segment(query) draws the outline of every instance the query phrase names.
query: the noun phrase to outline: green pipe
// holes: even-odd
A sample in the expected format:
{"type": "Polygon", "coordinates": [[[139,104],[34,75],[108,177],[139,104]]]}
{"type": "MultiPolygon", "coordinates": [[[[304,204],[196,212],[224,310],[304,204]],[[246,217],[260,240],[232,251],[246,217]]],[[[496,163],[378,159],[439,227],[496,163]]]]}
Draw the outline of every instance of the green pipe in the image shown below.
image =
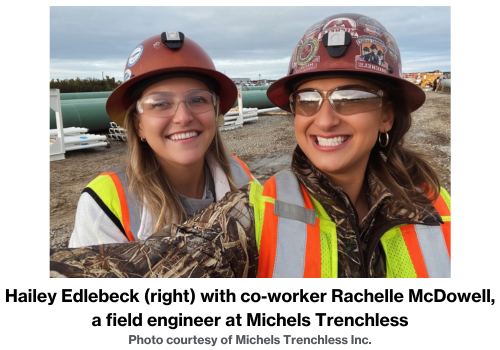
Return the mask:
{"type": "Polygon", "coordinates": [[[269,86],[268,85],[264,86],[244,86],[243,84],[242,89],[242,91],[246,91],[261,90],[267,90],[269,86]]]}
{"type": "Polygon", "coordinates": [[[449,79],[443,79],[441,83],[442,86],[445,87],[451,88],[451,78],[449,79]]]}
{"type": "MultiPolygon", "coordinates": [[[[260,108],[258,109],[266,108],[277,107],[268,99],[266,90],[254,90],[252,91],[242,91],[242,102],[244,108],[260,108]]],[[[236,101],[232,108],[238,106],[238,101],[236,101]]]]}
{"type": "Polygon", "coordinates": [[[61,93],[60,96],[61,101],[64,100],[82,99],[103,98],[108,98],[112,92],[113,91],[104,91],[100,92],[89,92],[69,93],[61,93]]]}
{"type": "MultiPolygon", "coordinates": [[[[111,120],[107,114],[105,107],[107,98],[83,99],[65,100],[61,101],[61,110],[63,123],[63,127],[81,127],[88,128],[90,132],[109,130],[111,120]]],[[[54,129],[57,128],[54,111],[50,108],[50,129],[54,129]]]]}
{"type": "MultiPolygon", "coordinates": [[[[61,111],[63,119],[63,127],[81,127],[88,128],[90,132],[108,130],[111,120],[107,114],[105,106],[108,98],[80,98],[82,97],[68,99],[61,99],[61,111]]],[[[275,106],[267,97],[267,90],[262,90],[242,91],[243,108],[270,108],[275,106]]],[[[54,111],[50,108],[50,129],[57,128],[54,111]]],[[[233,108],[239,104],[236,99],[233,108]]],[[[77,93],[80,94],[94,94],[92,93],[77,93]]],[[[106,94],[111,92],[102,92],[106,94]]]]}

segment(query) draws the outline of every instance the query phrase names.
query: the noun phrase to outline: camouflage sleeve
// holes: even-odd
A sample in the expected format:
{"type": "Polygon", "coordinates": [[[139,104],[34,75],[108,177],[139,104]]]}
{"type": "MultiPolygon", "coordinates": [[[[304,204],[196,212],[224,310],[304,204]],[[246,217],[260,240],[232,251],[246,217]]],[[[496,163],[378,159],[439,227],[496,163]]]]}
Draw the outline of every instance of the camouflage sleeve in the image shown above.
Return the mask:
{"type": "Polygon", "coordinates": [[[258,253],[255,237],[253,210],[249,203],[249,185],[237,191],[229,193],[220,201],[213,204],[181,225],[172,224],[164,228],[147,240],[127,243],[98,245],[86,247],[51,251],[50,263],[51,277],[188,277],[192,278],[205,277],[257,277],[258,253]]]}

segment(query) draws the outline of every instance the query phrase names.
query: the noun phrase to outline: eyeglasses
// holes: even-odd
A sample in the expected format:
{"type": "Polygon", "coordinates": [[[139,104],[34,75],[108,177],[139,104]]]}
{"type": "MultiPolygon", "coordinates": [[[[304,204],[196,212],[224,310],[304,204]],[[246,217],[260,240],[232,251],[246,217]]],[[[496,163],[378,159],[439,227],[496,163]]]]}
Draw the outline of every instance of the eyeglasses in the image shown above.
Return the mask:
{"type": "Polygon", "coordinates": [[[328,99],[333,109],[342,115],[351,115],[359,113],[371,111],[381,107],[384,95],[384,90],[372,90],[363,86],[357,85],[346,85],[327,91],[321,91],[314,89],[305,89],[296,91],[290,95],[290,105],[292,113],[307,116],[312,116],[316,114],[321,107],[324,100],[328,99]]]}
{"type": "Polygon", "coordinates": [[[184,102],[191,112],[195,114],[203,113],[214,109],[216,105],[217,97],[210,91],[198,89],[200,90],[191,90],[183,94],[176,94],[169,92],[159,92],[148,95],[137,101],[136,108],[139,113],[154,117],[170,117],[176,114],[180,102],[184,102]],[[185,99],[181,99],[176,96],[183,96],[185,99]]]}

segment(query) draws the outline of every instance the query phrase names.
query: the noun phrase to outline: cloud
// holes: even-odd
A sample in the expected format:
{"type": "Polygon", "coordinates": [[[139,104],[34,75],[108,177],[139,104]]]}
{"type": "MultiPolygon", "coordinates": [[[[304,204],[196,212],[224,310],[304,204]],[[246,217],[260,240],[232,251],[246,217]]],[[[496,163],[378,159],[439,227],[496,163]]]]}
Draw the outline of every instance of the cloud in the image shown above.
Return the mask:
{"type": "Polygon", "coordinates": [[[371,16],[382,22],[396,39],[402,53],[404,72],[409,69],[428,70],[450,70],[450,12],[450,7],[323,7],[319,6],[305,7],[294,6],[282,7],[273,6],[265,7],[173,7],[169,6],[159,7],[50,7],[50,78],[65,79],[85,74],[91,77],[101,77],[102,73],[122,80],[125,61],[132,50],[146,38],[164,31],[180,31],[200,44],[213,59],[218,70],[232,77],[264,78],[275,79],[285,75],[292,51],[301,36],[312,24],[331,14],[346,12],[363,13],[371,16]]]}

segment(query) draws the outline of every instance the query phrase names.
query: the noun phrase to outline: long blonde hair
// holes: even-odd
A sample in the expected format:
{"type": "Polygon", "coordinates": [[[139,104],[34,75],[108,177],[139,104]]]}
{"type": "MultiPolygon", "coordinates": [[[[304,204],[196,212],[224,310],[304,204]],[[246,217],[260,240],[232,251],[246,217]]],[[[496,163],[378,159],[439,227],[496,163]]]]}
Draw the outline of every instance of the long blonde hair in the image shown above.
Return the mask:
{"type": "MultiPolygon", "coordinates": [[[[135,123],[138,117],[135,100],[127,111],[124,123],[127,131],[128,156],[126,164],[126,172],[129,182],[129,186],[131,193],[135,193],[135,199],[140,207],[145,207],[150,213],[154,223],[154,232],[169,224],[175,222],[179,223],[185,221],[187,217],[186,213],[174,189],[169,183],[156,158],[153,151],[147,142],[142,142],[136,132],[135,127],[135,123]]],[[[231,191],[238,189],[232,177],[230,166],[229,156],[222,138],[219,128],[217,127],[214,137],[205,155],[213,155],[218,163],[221,167],[228,179],[231,191]]],[[[217,125],[218,119],[223,117],[219,112],[219,105],[218,100],[215,108],[216,118],[213,122],[217,125]]]]}

